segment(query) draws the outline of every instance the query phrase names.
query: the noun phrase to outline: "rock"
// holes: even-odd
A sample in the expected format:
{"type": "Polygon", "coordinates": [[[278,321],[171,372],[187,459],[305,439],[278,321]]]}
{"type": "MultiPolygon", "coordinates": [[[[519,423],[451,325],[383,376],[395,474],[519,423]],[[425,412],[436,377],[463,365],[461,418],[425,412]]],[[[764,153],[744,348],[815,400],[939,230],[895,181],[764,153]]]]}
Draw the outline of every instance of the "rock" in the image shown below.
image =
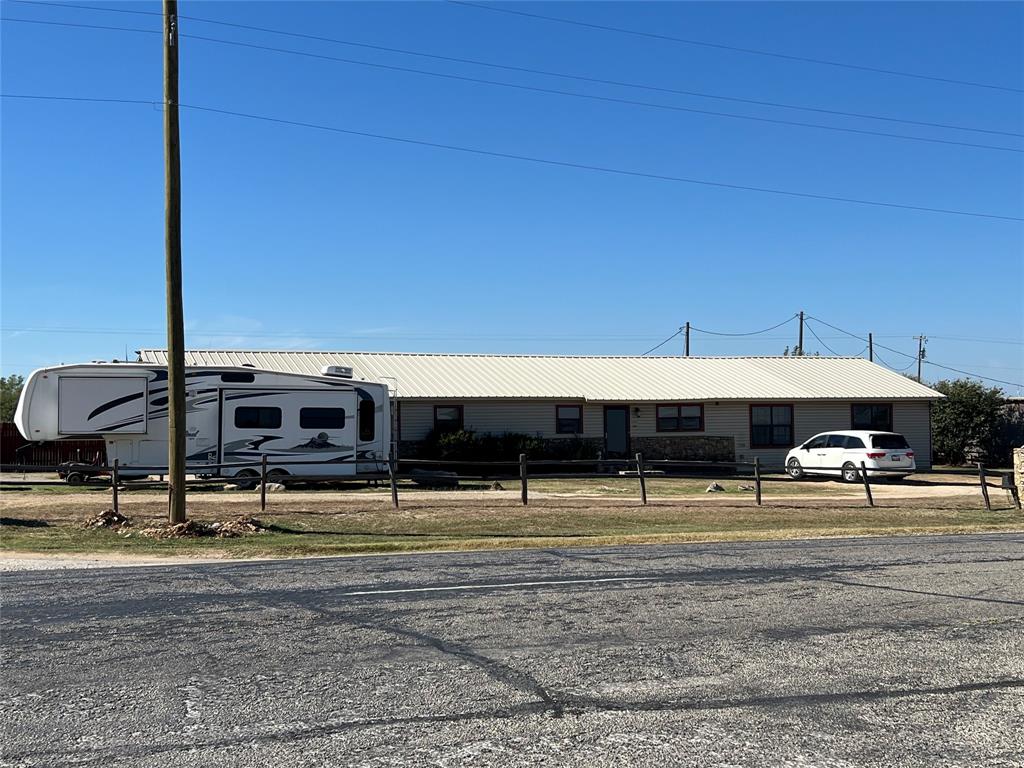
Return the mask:
{"type": "Polygon", "coordinates": [[[753,491],[755,490],[755,486],[751,485],[742,485],[738,486],[738,491],[753,491]]]}
{"type": "Polygon", "coordinates": [[[706,493],[721,492],[725,491],[723,486],[716,482],[712,482],[706,489],[706,493]]]}
{"type": "Polygon", "coordinates": [[[122,514],[111,509],[106,509],[95,516],[85,521],[84,528],[108,528],[119,529],[131,525],[129,518],[122,514]]]}
{"type": "Polygon", "coordinates": [[[490,487],[490,490],[500,491],[505,490],[499,481],[494,481],[490,487]]]}
{"type": "Polygon", "coordinates": [[[285,491],[286,487],[284,484],[276,482],[268,482],[266,485],[266,492],[278,492],[285,491]]]}

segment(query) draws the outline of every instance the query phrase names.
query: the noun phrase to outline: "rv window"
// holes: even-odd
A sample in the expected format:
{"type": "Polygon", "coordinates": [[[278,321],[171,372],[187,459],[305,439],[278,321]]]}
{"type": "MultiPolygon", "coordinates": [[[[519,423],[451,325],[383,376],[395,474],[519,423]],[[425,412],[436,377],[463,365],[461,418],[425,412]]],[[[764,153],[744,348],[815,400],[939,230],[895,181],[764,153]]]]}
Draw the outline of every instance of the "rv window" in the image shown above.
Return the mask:
{"type": "Polygon", "coordinates": [[[282,413],[280,408],[274,407],[256,407],[248,406],[236,408],[234,415],[234,424],[236,428],[245,429],[280,429],[282,420],[282,413]]]}
{"type": "Polygon", "coordinates": [[[235,372],[227,372],[222,374],[221,375],[221,381],[225,383],[253,383],[255,380],[255,375],[251,373],[235,372]]]}
{"type": "Polygon", "coordinates": [[[345,425],[345,410],[341,408],[301,408],[300,413],[300,429],[343,429],[345,425]]]}
{"type": "Polygon", "coordinates": [[[358,418],[359,420],[359,440],[363,442],[372,441],[375,436],[375,404],[373,400],[361,400],[359,404],[358,418]]]}

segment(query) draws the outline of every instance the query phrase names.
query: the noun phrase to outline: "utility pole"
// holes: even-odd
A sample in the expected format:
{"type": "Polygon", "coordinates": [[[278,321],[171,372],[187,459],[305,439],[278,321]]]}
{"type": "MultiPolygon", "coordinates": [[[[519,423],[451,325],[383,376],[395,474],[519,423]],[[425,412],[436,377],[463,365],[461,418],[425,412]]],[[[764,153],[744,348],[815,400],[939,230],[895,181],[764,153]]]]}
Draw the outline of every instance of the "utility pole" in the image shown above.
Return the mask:
{"type": "Polygon", "coordinates": [[[917,359],[917,382],[921,384],[922,378],[922,362],[925,356],[925,350],[924,345],[927,340],[927,336],[922,335],[914,337],[919,343],[917,359]]]}
{"type": "Polygon", "coordinates": [[[798,346],[795,353],[802,357],[804,354],[804,311],[799,311],[799,337],[798,346]]]}
{"type": "Polygon", "coordinates": [[[690,356],[690,323],[688,320],[685,325],[685,356],[688,357],[690,356]]]}
{"type": "Polygon", "coordinates": [[[182,299],[180,173],[178,74],[178,25],[177,0],[163,0],[164,98],[165,216],[165,247],[168,372],[168,477],[169,481],[168,518],[172,525],[186,520],[185,472],[186,425],[184,359],[184,329],[182,299]]]}
{"type": "Polygon", "coordinates": [[[868,338],[868,345],[869,361],[873,362],[873,334],[869,331],[868,338]]]}

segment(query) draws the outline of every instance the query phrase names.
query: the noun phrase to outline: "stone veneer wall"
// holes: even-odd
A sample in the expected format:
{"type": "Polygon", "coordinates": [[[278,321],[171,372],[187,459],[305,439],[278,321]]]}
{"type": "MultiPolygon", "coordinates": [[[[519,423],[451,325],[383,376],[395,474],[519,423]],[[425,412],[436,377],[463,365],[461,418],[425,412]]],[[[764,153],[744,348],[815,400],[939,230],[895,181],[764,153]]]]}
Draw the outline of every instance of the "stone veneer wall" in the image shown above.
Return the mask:
{"type": "Polygon", "coordinates": [[[645,459],[674,459],[684,461],[735,461],[735,446],[733,437],[715,436],[702,436],[690,435],[668,437],[664,436],[652,437],[637,437],[632,439],[634,452],[641,452],[645,459]]]}
{"type": "Polygon", "coordinates": [[[1015,482],[1020,498],[1024,501],[1024,447],[1019,447],[1013,449],[1013,461],[1015,482]]]}

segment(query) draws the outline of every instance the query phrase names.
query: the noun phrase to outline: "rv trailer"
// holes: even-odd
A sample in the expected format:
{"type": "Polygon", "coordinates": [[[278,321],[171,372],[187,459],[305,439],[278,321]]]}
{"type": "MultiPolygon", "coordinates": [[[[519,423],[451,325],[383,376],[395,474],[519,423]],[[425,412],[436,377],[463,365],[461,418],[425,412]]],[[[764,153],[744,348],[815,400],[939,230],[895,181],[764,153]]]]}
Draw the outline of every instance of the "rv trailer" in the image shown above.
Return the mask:
{"type": "MultiPolygon", "coordinates": [[[[259,475],[259,464],[266,455],[269,471],[280,481],[285,475],[336,477],[371,476],[386,472],[391,442],[391,408],[386,384],[353,380],[351,368],[328,366],[320,377],[241,367],[186,367],[186,440],[187,472],[206,477],[254,478],[259,475]],[[249,462],[250,466],[220,466],[249,462]]],[[[151,468],[167,467],[168,407],[167,367],[133,363],[95,363],[52,367],[34,371],[25,382],[15,415],[15,425],[30,442],[96,436],[105,441],[108,466],[117,458],[123,477],[160,473],[151,468]]]]}

